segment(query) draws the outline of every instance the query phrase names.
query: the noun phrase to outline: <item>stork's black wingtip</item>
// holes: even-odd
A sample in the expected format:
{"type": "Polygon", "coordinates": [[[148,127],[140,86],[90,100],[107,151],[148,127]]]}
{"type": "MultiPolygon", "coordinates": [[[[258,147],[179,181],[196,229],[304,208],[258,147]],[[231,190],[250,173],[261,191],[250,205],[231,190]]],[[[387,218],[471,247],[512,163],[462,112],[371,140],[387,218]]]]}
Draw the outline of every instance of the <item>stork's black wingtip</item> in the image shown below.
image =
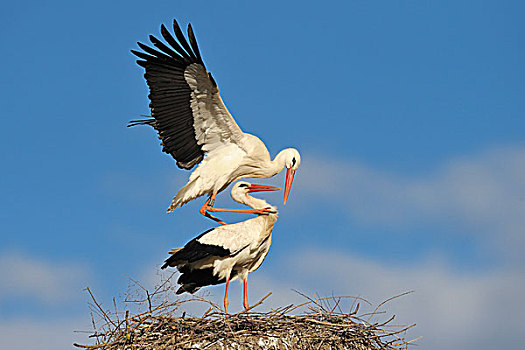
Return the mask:
{"type": "Polygon", "coordinates": [[[191,24],[189,22],[187,29],[188,35],[189,37],[193,37],[193,38],[189,39],[191,40],[194,39],[194,32],[193,31],[191,24]]]}
{"type": "Polygon", "coordinates": [[[133,120],[129,121],[127,127],[131,127],[141,125],[147,125],[151,126],[155,128],[155,119],[150,117],[150,118],[145,119],[133,120]]]}
{"type": "MultiPolygon", "coordinates": [[[[144,44],[138,41],[136,43],[139,48],[143,50],[143,48],[144,44]]],[[[138,51],[133,50],[133,51],[138,52],[138,51]]]]}

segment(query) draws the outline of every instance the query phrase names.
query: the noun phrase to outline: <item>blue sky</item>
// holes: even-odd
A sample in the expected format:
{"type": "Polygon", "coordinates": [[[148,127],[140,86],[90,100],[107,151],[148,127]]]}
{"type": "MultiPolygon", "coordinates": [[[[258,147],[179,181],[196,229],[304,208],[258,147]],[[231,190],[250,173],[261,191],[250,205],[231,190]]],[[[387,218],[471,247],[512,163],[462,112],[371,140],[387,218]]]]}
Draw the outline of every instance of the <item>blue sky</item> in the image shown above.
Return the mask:
{"type": "MultiPolygon", "coordinates": [[[[90,328],[85,286],[89,286],[103,299],[121,296],[127,287],[126,274],[144,280],[153,279],[168,249],[180,245],[214,224],[198,215],[199,200],[166,216],[165,210],[188,174],[176,168],[171,158],[161,153],[155,134],[147,128],[126,129],[126,122],[149,113],[145,81],[129,50],[176,17],[182,25],[193,24],[205,63],[220,86],[222,98],[243,129],[262,138],[273,156],[284,147],[298,147],[303,157],[289,203],[283,208],[281,194],[268,194],[267,199],[281,207],[271,252],[262,268],[251,276],[253,298],[274,291],[274,304],[298,300],[289,294],[290,287],[308,293],[359,295],[377,303],[401,291],[417,290],[387,310],[419,326],[409,335],[424,336],[421,347],[439,349],[444,338],[452,348],[490,348],[504,339],[509,347],[525,340],[512,323],[525,317],[524,310],[515,310],[523,295],[525,202],[524,35],[523,15],[525,7],[520,1],[450,1],[244,2],[111,2],[22,1],[6,4],[0,16],[0,35],[2,43],[0,93],[2,159],[0,269],[0,338],[10,346],[23,327],[35,328],[26,345],[40,344],[43,334],[56,334],[56,339],[43,348],[67,348],[80,337],[71,331],[90,328]],[[481,320],[492,320],[499,325],[487,333],[481,320]]],[[[231,205],[227,191],[218,200],[218,205],[231,205]]],[[[274,179],[256,182],[283,184],[282,173],[274,179]]],[[[208,291],[220,298],[220,287],[208,291]]],[[[241,220],[245,217],[230,215],[229,221],[241,220]]]]}

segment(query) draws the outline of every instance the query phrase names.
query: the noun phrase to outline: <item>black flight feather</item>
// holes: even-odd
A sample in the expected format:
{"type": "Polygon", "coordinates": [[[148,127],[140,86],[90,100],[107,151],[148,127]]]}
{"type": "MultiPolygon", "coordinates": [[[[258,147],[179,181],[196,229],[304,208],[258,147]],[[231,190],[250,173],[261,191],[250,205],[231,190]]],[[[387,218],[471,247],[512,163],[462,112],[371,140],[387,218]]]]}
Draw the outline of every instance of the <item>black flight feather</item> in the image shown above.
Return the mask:
{"type": "Polygon", "coordinates": [[[220,284],[226,281],[224,278],[220,279],[215,275],[213,273],[213,268],[207,268],[205,269],[196,269],[194,270],[188,269],[181,271],[182,273],[177,282],[181,287],[177,290],[176,294],[180,294],[184,292],[187,292],[192,294],[202,287],[204,286],[220,284]]]}
{"type": "Polygon", "coordinates": [[[191,60],[190,56],[184,50],[177,42],[163,24],[161,26],[161,33],[164,38],[179,54],[181,56],[188,62],[191,60]]]}
{"type": "Polygon", "coordinates": [[[200,235],[186,244],[183,248],[171,255],[165,262],[161,269],[164,269],[169,266],[173,267],[182,264],[190,264],[211,256],[225,257],[231,254],[230,250],[217,245],[205,244],[198,241],[201,237],[215,229],[211,229],[204,232],[200,235]]]}
{"type": "MultiPolygon", "coordinates": [[[[162,144],[162,150],[173,157],[180,168],[191,169],[203,159],[204,153],[202,146],[197,143],[194,125],[194,118],[191,106],[191,89],[186,80],[184,74],[187,67],[192,64],[200,64],[204,67],[202,60],[192,28],[188,26],[188,36],[191,47],[175,19],[173,25],[176,40],[163,24],[161,27],[161,33],[166,43],[153,36],[148,37],[155,48],[149,46],[142,43],[137,43],[141,51],[131,50],[134,55],[138,57],[137,64],[145,68],[145,76],[150,92],[149,96],[152,120],[130,122],[127,126],[144,125],[150,125],[157,131],[162,144]]],[[[212,84],[216,85],[211,77],[212,84]]]]}
{"type": "Polygon", "coordinates": [[[189,45],[185,37],[184,36],[182,31],[176,20],[174,18],[173,23],[173,28],[176,36],[179,42],[186,51],[195,62],[198,62],[189,45]]]}
{"type": "Polygon", "coordinates": [[[172,57],[179,57],[179,54],[167,46],[158,39],[152,35],[150,35],[149,38],[150,40],[153,44],[155,46],[163,52],[168,55],[172,57]]]}
{"type": "Polygon", "coordinates": [[[189,41],[194,52],[196,56],[199,63],[203,64],[203,63],[198,47],[196,39],[194,35],[193,30],[191,24],[188,24],[188,35],[189,41]]]}

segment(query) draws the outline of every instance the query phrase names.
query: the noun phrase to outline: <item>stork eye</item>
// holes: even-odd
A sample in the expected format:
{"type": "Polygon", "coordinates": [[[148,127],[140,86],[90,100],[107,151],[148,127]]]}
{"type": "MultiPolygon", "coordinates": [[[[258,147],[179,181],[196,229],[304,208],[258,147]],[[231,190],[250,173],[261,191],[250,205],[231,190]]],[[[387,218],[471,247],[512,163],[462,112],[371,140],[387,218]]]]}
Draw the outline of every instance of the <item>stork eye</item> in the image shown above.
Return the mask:
{"type": "Polygon", "coordinates": [[[293,158],[292,159],[292,167],[295,165],[296,161],[295,157],[293,158]]]}
{"type": "Polygon", "coordinates": [[[240,184],[239,187],[248,187],[248,185],[246,184],[240,184]]]}

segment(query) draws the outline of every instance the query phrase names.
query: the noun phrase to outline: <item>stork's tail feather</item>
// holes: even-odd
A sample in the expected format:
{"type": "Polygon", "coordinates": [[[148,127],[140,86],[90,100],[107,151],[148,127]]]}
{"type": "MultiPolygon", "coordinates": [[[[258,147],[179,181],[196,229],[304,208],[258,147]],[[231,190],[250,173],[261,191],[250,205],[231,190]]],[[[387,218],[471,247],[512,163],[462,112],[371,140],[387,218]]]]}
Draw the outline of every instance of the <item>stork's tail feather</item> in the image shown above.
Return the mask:
{"type": "Polygon", "coordinates": [[[156,120],[153,118],[149,118],[147,119],[136,120],[132,120],[128,123],[127,127],[131,127],[139,125],[147,125],[151,126],[155,128],[156,126],[156,120]]]}
{"type": "Polygon", "coordinates": [[[171,264],[175,261],[173,261],[173,256],[169,257],[171,258],[166,259],[164,263],[161,267],[161,269],[164,269],[171,266],[176,266],[176,264],[171,264]]]}
{"type": "Polygon", "coordinates": [[[202,287],[196,286],[196,284],[195,283],[191,283],[189,284],[185,284],[180,287],[176,292],[176,294],[181,294],[185,292],[192,294],[193,294],[201,288],[202,287]]]}
{"type": "Polygon", "coordinates": [[[174,198],[172,201],[171,205],[170,206],[167,210],[167,212],[168,214],[174,211],[177,207],[182,206],[182,204],[177,203],[174,198]]]}
{"type": "Polygon", "coordinates": [[[174,267],[181,263],[182,263],[180,256],[177,253],[181,251],[184,248],[174,248],[176,249],[171,249],[169,253],[172,255],[167,259],[166,259],[164,264],[161,267],[161,269],[164,269],[171,266],[172,267],[174,267]]]}
{"type": "Polygon", "coordinates": [[[191,200],[196,198],[203,194],[199,191],[198,181],[199,177],[189,182],[184,187],[179,190],[173,199],[171,205],[167,210],[167,214],[173,211],[178,207],[180,207],[191,200]]]}
{"type": "Polygon", "coordinates": [[[195,292],[199,289],[204,286],[220,284],[226,281],[224,278],[218,278],[213,272],[213,268],[196,269],[192,269],[187,267],[184,267],[178,270],[182,273],[177,282],[181,287],[177,290],[176,294],[180,294],[186,292],[193,294],[195,292]]]}

